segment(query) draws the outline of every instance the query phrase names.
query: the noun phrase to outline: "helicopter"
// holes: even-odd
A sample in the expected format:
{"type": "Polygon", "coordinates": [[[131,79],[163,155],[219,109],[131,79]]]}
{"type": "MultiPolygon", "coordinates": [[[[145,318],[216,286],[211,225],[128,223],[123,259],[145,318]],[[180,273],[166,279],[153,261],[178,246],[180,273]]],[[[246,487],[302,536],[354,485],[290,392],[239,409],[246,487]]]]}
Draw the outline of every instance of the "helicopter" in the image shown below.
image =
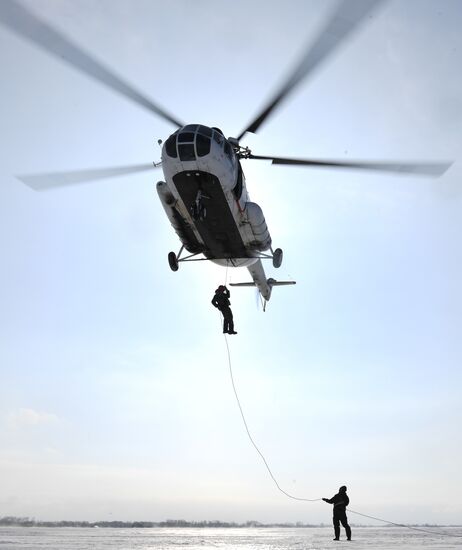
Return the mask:
{"type": "Polygon", "coordinates": [[[280,268],[284,254],[281,248],[273,249],[271,237],[261,207],[250,200],[241,161],[254,160],[266,160],[278,165],[336,168],[440,176],[451,166],[450,162],[405,163],[401,162],[375,162],[287,158],[253,154],[249,147],[240,144],[248,132],[255,133],[295,88],[332,55],[339,47],[370,15],[383,0],[341,1],[295,67],[250,123],[235,137],[226,137],[220,128],[196,124],[186,124],[152,101],[95,59],[57,30],[30,11],[17,0],[0,2],[0,23],[73,67],[173,125],[177,128],[165,141],[159,140],[162,149],[160,162],[156,163],[89,170],[18,176],[24,183],[36,190],[50,189],[59,186],[139,172],[162,167],[165,181],[157,182],[157,193],[167,216],[181,242],[179,253],[168,252],[168,263],[172,271],[177,271],[181,262],[192,261],[211,261],[222,266],[247,267],[253,282],[229,283],[233,286],[256,286],[265,303],[270,299],[273,286],[294,285],[295,281],[279,281],[266,277],[262,260],[271,260],[274,268],[280,268]]]}

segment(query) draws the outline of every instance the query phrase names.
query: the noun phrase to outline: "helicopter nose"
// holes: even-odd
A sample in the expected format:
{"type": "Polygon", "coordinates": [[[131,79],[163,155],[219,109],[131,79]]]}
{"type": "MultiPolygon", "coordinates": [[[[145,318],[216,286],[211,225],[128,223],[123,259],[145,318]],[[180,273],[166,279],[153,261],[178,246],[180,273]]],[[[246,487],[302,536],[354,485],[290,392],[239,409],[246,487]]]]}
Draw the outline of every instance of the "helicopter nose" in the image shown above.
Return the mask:
{"type": "Polygon", "coordinates": [[[180,158],[181,161],[193,161],[199,157],[203,157],[210,153],[212,136],[213,132],[211,128],[202,125],[194,124],[190,124],[181,128],[167,139],[165,146],[167,155],[173,158],[180,158]]]}

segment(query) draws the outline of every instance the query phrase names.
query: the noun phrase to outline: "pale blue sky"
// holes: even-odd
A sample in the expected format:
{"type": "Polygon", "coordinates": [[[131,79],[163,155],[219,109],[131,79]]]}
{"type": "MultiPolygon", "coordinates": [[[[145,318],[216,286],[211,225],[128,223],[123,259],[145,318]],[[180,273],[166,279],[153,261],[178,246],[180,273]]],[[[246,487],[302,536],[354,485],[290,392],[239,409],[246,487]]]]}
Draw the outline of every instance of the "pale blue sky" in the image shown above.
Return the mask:
{"type": "MultiPolygon", "coordinates": [[[[263,162],[243,163],[251,198],[262,205],[275,246],[284,248],[285,260],[277,273],[268,263],[267,275],[297,280],[297,287],[275,289],[266,313],[259,312],[252,289],[231,291],[238,336],[230,341],[235,379],[250,428],[283,488],[300,497],[332,496],[340,484],[348,485],[353,509],[399,522],[460,522],[461,453],[462,259],[461,247],[462,5],[457,1],[388,1],[307,83],[303,83],[248,143],[255,154],[355,159],[454,160],[454,165],[440,180],[273,166],[263,162]]],[[[232,391],[220,321],[210,302],[214,289],[225,280],[226,269],[204,263],[182,265],[178,273],[170,272],[165,255],[180,246],[154,191],[161,171],[43,193],[33,192],[14,177],[18,174],[110,166],[159,160],[158,138],[165,139],[174,128],[0,27],[1,100],[0,271],[0,515],[30,515],[43,519],[201,519],[330,522],[330,509],[323,503],[295,503],[278,493],[245,434],[232,391]]],[[[253,118],[336,4],[330,1],[262,2],[30,0],[24,3],[181,120],[222,127],[226,135],[235,135],[253,118]]],[[[248,281],[247,270],[229,270],[228,281],[248,281]]]]}

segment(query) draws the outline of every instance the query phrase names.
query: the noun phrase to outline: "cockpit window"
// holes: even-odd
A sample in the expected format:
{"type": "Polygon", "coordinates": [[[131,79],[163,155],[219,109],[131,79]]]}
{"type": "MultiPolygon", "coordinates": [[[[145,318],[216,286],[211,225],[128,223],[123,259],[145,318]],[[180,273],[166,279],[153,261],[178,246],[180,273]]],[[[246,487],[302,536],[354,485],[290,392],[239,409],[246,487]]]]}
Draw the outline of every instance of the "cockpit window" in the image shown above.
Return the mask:
{"type": "Polygon", "coordinates": [[[195,156],[194,145],[193,143],[187,144],[180,144],[179,143],[178,148],[180,159],[182,161],[190,161],[195,160],[195,156]]]}
{"type": "Polygon", "coordinates": [[[180,129],[170,136],[165,143],[165,151],[169,157],[176,158],[179,156],[181,161],[192,161],[199,157],[203,157],[209,154],[211,149],[211,141],[212,135],[221,146],[224,142],[224,137],[212,129],[202,125],[190,124],[180,129]]]}
{"type": "Polygon", "coordinates": [[[197,134],[196,139],[196,147],[197,153],[199,157],[202,157],[210,153],[211,143],[211,139],[200,134],[197,134]]]}
{"type": "Polygon", "coordinates": [[[178,136],[178,142],[193,142],[195,134],[191,132],[181,132],[178,136]]]}
{"type": "Polygon", "coordinates": [[[176,136],[177,134],[175,133],[168,138],[165,144],[166,151],[168,156],[175,158],[177,158],[176,141],[176,136]]]}
{"type": "Polygon", "coordinates": [[[198,126],[197,124],[191,124],[184,126],[182,130],[185,131],[195,132],[197,130],[198,126]]]}
{"type": "Polygon", "coordinates": [[[200,125],[198,129],[198,132],[203,135],[208,137],[212,137],[212,130],[209,128],[202,125],[200,125]]]}
{"type": "Polygon", "coordinates": [[[218,144],[221,145],[223,144],[224,140],[224,136],[216,131],[214,131],[213,136],[214,141],[218,144]]]}

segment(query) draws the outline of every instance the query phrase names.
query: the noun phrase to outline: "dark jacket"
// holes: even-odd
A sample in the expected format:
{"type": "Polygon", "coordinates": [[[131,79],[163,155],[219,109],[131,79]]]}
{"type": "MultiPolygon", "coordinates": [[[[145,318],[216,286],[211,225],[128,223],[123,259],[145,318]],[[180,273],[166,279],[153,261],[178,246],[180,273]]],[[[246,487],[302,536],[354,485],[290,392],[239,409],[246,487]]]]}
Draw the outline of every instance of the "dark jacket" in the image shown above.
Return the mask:
{"type": "Polygon", "coordinates": [[[345,512],[346,510],[346,506],[348,506],[349,502],[349,498],[346,493],[347,492],[340,492],[330,499],[326,499],[326,503],[327,502],[334,505],[334,513],[339,512],[345,512]]]}
{"type": "Polygon", "coordinates": [[[230,299],[229,301],[230,293],[229,291],[226,287],[224,290],[220,291],[216,291],[214,296],[211,302],[214,306],[221,310],[226,308],[230,306],[230,299]]]}

